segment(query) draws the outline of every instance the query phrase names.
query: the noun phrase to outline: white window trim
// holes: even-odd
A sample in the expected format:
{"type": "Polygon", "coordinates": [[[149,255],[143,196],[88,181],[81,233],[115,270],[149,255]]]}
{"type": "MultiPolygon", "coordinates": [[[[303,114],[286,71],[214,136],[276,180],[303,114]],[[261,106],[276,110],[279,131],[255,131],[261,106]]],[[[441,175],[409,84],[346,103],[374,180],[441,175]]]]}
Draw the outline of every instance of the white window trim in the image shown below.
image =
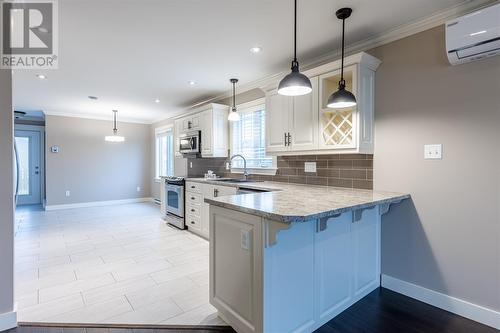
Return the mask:
{"type": "Polygon", "coordinates": [[[165,133],[169,131],[174,131],[174,124],[170,124],[166,125],[155,128],[154,145],[155,145],[154,156],[154,178],[153,176],[154,182],[159,183],[161,182],[161,178],[157,176],[157,164],[158,164],[156,151],[157,153],[157,139],[158,135],[165,133]]]}
{"type": "MultiPolygon", "coordinates": [[[[250,174],[265,175],[269,175],[273,176],[276,175],[277,169],[277,157],[272,155],[273,166],[270,168],[247,168],[247,170],[250,174]]],[[[244,113],[248,112],[252,112],[260,110],[260,106],[265,104],[265,98],[260,98],[255,100],[237,105],[237,110],[242,109],[246,109],[244,113]]],[[[240,174],[244,174],[244,168],[231,168],[231,173],[240,174]]],[[[233,134],[232,126],[230,124],[230,140],[232,140],[233,134]]],[[[230,142],[230,149],[232,146],[232,142],[230,142]]],[[[232,157],[232,152],[230,152],[232,157]]]]}

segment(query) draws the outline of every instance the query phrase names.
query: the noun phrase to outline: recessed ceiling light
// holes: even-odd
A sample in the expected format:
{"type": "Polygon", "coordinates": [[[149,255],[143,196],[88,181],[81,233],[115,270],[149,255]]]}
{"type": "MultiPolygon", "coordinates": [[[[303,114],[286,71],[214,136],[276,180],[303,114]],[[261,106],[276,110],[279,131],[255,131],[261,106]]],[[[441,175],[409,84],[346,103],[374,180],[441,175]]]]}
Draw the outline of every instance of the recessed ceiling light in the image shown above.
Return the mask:
{"type": "Polygon", "coordinates": [[[98,97],[96,96],[88,96],[89,99],[94,100],[98,100],[98,97]]]}
{"type": "Polygon", "coordinates": [[[255,47],[250,48],[250,52],[256,54],[261,52],[262,51],[262,47],[255,46],[255,47]]]}
{"type": "Polygon", "coordinates": [[[196,82],[191,80],[187,82],[189,83],[188,84],[191,86],[197,85],[196,84],[196,82]]]}
{"type": "Polygon", "coordinates": [[[157,103],[160,103],[160,98],[159,100],[158,98],[154,100],[156,104],[157,103]]]}
{"type": "Polygon", "coordinates": [[[47,78],[46,75],[42,74],[38,74],[35,76],[39,79],[43,80],[47,78]]]}

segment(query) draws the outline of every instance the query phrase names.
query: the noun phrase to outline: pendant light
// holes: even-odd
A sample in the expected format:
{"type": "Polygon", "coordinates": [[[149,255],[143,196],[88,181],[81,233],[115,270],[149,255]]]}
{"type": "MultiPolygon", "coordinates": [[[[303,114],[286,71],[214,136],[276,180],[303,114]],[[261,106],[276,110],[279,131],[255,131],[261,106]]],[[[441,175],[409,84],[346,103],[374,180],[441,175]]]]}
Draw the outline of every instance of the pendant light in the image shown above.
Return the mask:
{"type": "Polygon", "coordinates": [[[233,104],[231,108],[231,110],[228,116],[228,120],[233,122],[241,120],[240,119],[240,117],[238,113],[237,114],[235,95],[235,85],[238,81],[238,79],[233,78],[229,80],[232,84],[233,93],[232,96],[233,104]]]}
{"type": "Polygon", "coordinates": [[[329,98],[327,102],[327,107],[336,109],[343,108],[351,107],[357,104],[355,96],[349,91],[345,89],[345,81],[343,76],[344,64],[344,47],[345,25],[345,20],[350,16],[352,12],[352,8],[342,8],[338,10],[337,9],[336,14],[337,18],[342,20],[342,47],[341,70],[341,77],[339,83],[338,90],[332,94],[329,98]]]}
{"type": "Polygon", "coordinates": [[[116,116],[118,111],[117,110],[113,110],[113,120],[114,126],[113,131],[113,135],[109,136],[105,136],[105,141],[112,142],[121,142],[125,141],[125,137],[117,135],[118,131],[117,127],[116,116]]]}
{"type": "Polygon", "coordinates": [[[278,88],[278,94],[288,96],[298,96],[307,94],[312,91],[312,86],[310,81],[308,77],[303,74],[299,72],[299,64],[297,58],[297,0],[294,0],[294,58],[291,64],[291,73],[285,76],[280,82],[278,88]]]}

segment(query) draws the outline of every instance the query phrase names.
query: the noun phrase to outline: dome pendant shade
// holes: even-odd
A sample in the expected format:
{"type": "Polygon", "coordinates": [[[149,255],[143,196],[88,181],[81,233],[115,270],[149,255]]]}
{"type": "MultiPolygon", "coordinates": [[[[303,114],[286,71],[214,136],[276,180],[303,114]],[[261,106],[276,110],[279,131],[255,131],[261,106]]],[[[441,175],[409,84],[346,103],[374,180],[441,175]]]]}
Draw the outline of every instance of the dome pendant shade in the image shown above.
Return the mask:
{"type": "Polygon", "coordinates": [[[308,77],[303,74],[299,72],[299,64],[297,58],[297,0],[295,0],[294,3],[294,58],[292,62],[291,69],[291,73],[285,76],[280,82],[278,88],[278,94],[288,96],[298,96],[307,94],[312,92],[312,86],[310,81],[308,77]]]}
{"type": "Polygon", "coordinates": [[[336,109],[352,107],[356,105],[357,104],[355,96],[349,91],[345,89],[345,85],[339,83],[339,87],[337,91],[332,94],[329,98],[327,102],[327,107],[330,108],[334,108],[336,109]]]}
{"type": "Polygon", "coordinates": [[[235,97],[236,99],[235,86],[235,85],[238,81],[238,79],[234,78],[229,80],[232,84],[232,89],[233,91],[232,96],[233,104],[229,113],[228,117],[228,121],[233,122],[239,121],[240,120],[240,116],[237,112],[235,97]]]}
{"type": "Polygon", "coordinates": [[[292,63],[292,72],[284,77],[280,82],[278,88],[278,94],[288,96],[298,96],[307,94],[312,91],[312,86],[309,78],[300,72],[298,67],[298,63],[292,63]]]}
{"type": "Polygon", "coordinates": [[[341,77],[339,83],[338,90],[331,95],[328,99],[327,103],[327,107],[337,109],[352,107],[356,105],[357,103],[356,99],[353,93],[345,89],[345,81],[343,75],[344,66],[345,36],[345,20],[350,16],[352,12],[352,8],[342,8],[336,11],[336,15],[338,19],[342,20],[342,46],[341,69],[341,77]]]}

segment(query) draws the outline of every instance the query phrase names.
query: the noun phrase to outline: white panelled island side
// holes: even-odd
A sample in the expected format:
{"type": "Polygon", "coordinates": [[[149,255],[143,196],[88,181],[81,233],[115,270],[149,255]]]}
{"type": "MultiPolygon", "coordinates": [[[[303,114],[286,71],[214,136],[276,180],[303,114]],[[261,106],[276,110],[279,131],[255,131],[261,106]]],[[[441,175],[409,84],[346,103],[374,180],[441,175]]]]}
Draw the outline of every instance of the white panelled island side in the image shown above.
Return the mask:
{"type": "MultiPolygon", "coordinates": [[[[312,332],[380,286],[380,270],[381,216],[388,211],[390,206],[411,197],[406,194],[318,186],[265,182],[247,183],[243,184],[224,182],[224,186],[263,190],[267,192],[223,196],[203,199],[209,204],[210,275],[210,303],[217,308],[221,317],[239,333],[254,332],[312,332]]],[[[189,180],[222,185],[222,181],[189,180]]]]}

